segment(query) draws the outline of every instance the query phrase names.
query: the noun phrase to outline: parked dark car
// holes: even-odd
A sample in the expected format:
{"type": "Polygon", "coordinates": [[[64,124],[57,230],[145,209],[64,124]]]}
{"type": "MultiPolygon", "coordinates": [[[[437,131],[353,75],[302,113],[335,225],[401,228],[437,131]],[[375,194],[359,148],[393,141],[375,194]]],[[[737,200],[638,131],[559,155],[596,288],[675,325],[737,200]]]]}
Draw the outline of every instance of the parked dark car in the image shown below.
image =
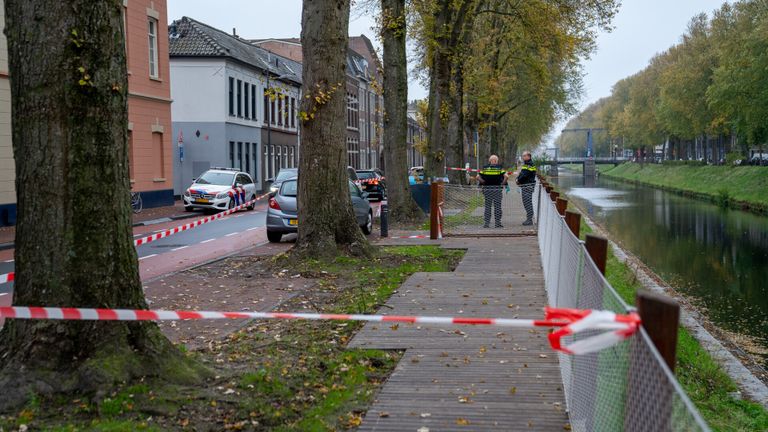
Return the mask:
{"type": "MultiPolygon", "coordinates": [[[[298,182],[295,177],[282,182],[280,189],[269,201],[266,226],[267,230],[267,237],[270,242],[280,242],[283,235],[297,232],[299,223],[297,202],[298,182]]],[[[368,235],[372,232],[373,214],[368,198],[368,194],[364,192],[353,182],[348,181],[349,191],[356,219],[364,234],[368,235]]]]}
{"type": "Polygon", "coordinates": [[[269,188],[270,196],[274,196],[279,189],[283,181],[293,178],[298,176],[298,168],[284,168],[280,170],[275,178],[272,178],[265,180],[271,184],[269,188]]]}
{"type": "Polygon", "coordinates": [[[386,180],[376,172],[372,170],[358,170],[357,175],[360,180],[360,185],[362,190],[369,193],[369,196],[375,198],[379,201],[386,199],[386,180]]]}

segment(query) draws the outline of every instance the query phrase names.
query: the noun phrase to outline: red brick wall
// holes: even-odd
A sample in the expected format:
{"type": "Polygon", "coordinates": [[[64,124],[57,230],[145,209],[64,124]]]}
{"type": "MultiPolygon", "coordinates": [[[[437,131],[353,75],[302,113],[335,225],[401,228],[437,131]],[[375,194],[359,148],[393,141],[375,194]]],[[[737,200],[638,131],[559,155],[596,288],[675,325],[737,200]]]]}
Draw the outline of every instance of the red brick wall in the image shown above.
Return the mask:
{"type": "Polygon", "coordinates": [[[141,191],[172,189],[172,163],[174,155],[172,144],[172,127],[171,122],[167,18],[166,0],[124,0],[126,16],[126,26],[129,84],[129,125],[132,134],[131,145],[131,175],[134,190],[141,191]],[[157,60],[158,74],[156,78],[150,77],[149,64],[149,19],[156,19],[157,27],[157,60]]]}

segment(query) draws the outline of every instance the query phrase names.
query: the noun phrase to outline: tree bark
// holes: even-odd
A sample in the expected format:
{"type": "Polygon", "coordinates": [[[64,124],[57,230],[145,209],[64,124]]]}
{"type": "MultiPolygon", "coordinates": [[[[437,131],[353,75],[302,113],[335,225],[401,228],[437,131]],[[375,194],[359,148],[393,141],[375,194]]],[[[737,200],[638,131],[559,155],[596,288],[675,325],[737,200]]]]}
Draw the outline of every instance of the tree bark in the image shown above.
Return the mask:
{"type": "Polygon", "coordinates": [[[447,126],[450,103],[449,99],[451,71],[450,56],[450,41],[448,32],[444,30],[450,24],[451,10],[450,1],[441,0],[435,8],[433,27],[431,31],[435,34],[435,43],[434,52],[430,60],[430,80],[428,113],[427,117],[428,151],[424,161],[425,177],[445,176],[445,161],[446,145],[448,141],[447,126]]]}
{"type": "Polygon", "coordinates": [[[466,45],[476,14],[476,7],[480,4],[475,0],[440,0],[434,8],[433,25],[431,31],[434,36],[434,46],[430,61],[430,82],[428,124],[428,153],[425,163],[426,176],[443,176],[447,174],[452,183],[459,183],[463,178],[459,171],[446,171],[445,167],[463,166],[464,158],[463,119],[463,94],[464,90],[463,61],[466,55],[461,51],[466,45]]]}
{"type": "MultiPolygon", "coordinates": [[[[18,215],[16,228],[14,305],[80,307],[145,309],[146,305],[139,276],[137,257],[132,238],[127,142],[127,78],[121,3],[111,0],[75,0],[67,2],[50,2],[42,0],[5,0],[5,10],[12,103],[12,129],[15,160],[18,215]]],[[[31,393],[48,394],[59,392],[104,390],[105,386],[140,376],[182,372],[167,370],[172,360],[184,361],[153,323],[45,321],[8,320],[0,333],[0,389],[0,411],[25,403],[31,393]]]]}
{"type": "Polygon", "coordinates": [[[305,97],[302,101],[300,109],[303,117],[301,122],[302,154],[300,161],[298,201],[299,205],[299,225],[296,252],[309,257],[329,257],[337,254],[339,245],[347,252],[355,254],[368,254],[368,243],[357,223],[351,203],[346,168],[346,81],[345,67],[348,44],[348,29],[350,6],[350,0],[304,0],[302,15],[303,93],[305,97]]]}
{"type": "Polygon", "coordinates": [[[406,55],[406,19],[405,0],[381,0],[382,22],[381,33],[384,51],[383,57],[384,119],[384,129],[383,133],[384,145],[385,165],[388,169],[387,186],[389,213],[391,220],[397,222],[412,222],[422,217],[422,212],[412,197],[407,176],[407,144],[408,120],[407,116],[408,92],[407,60],[406,55]]]}

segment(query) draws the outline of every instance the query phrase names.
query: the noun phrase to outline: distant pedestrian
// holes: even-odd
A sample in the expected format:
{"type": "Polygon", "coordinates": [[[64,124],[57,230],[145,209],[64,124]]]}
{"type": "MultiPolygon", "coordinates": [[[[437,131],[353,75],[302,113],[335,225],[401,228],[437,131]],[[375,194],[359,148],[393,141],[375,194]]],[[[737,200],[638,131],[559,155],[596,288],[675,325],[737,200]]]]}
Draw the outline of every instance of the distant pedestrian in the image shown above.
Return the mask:
{"type": "Polygon", "coordinates": [[[499,163],[499,158],[495,155],[489,156],[489,163],[483,167],[478,176],[478,181],[482,188],[485,202],[484,221],[484,228],[490,228],[491,213],[493,209],[496,228],[502,228],[501,220],[502,218],[502,210],[501,206],[503,194],[502,189],[507,180],[506,172],[499,163]]]}
{"type": "Polygon", "coordinates": [[[516,182],[521,189],[522,200],[526,213],[526,219],[521,225],[532,225],[534,215],[532,199],[536,180],[536,172],[537,170],[532,161],[531,153],[529,151],[525,151],[522,156],[523,160],[523,164],[520,169],[516,182]]]}

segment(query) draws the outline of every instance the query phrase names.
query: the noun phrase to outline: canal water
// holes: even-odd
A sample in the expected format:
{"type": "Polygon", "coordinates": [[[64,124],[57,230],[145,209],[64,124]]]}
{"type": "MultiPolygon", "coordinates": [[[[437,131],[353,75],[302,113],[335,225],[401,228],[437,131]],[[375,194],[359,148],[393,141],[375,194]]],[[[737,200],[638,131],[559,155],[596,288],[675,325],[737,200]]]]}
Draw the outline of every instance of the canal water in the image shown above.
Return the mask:
{"type": "MultiPolygon", "coordinates": [[[[705,314],[721,328],[750,336],[764,349],[768,346],[768,218],[741,211],[724,209],[709,203],[653,188],[599,178],[587,186],[582,174],[562,169],[557,182],[571,199],[575,201],[620,244],[635,255],[681,293],[705,309],[705,314]]],[[[768,365],[768,354],[762,356],[764,366],[768,365]]]]}

